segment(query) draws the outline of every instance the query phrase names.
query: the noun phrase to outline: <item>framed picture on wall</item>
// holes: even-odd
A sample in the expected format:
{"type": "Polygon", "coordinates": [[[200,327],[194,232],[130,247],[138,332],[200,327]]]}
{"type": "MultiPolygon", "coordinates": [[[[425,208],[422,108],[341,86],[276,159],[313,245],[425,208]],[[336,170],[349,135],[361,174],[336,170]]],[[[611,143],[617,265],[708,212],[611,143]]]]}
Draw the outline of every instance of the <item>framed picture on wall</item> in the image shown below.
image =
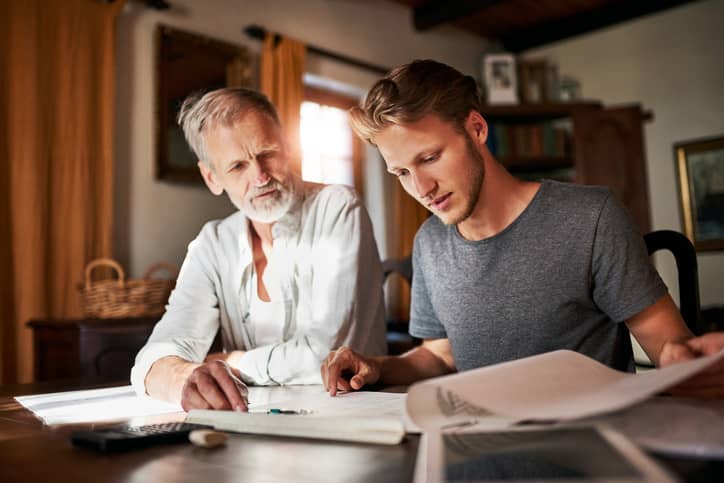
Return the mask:
{"type": "Polygon", "coordinates": [[[483,63],[483,77],[487,93],[487,100],[488,104],[513,104],[518,103],[516,70],[515,57],[511,54],[490,54],[484,56],[483,63]]]}
{"type": "Polygon", "coordinates": [[[156,178],[164,181],[190,183],[203,187],[203,182],[197,166],[197,159],[188,146],[181,129],[175,121],[183,101],[190,93],[203,92],[223,87],[252,87],[251,68],[251,55],[246,48],[204,36],[163,25],[158,25],[156,33],[156,107],[155,111],[156,137],[156,178]]]}
{"type": "Polygon", "coordinates": [[[674,147],[678,176],[683,223],[686,236],[691,240],[698,251],[719,250],[724,249],[724,136],[676,143],[674,147]]]}

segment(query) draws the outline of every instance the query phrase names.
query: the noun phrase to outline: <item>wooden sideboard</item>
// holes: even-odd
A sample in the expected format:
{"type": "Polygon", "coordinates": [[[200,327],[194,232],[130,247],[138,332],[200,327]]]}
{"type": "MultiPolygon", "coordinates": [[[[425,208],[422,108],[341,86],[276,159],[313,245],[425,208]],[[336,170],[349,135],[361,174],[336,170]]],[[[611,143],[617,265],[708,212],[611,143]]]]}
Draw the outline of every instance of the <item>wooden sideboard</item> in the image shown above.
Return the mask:
{"type": "Polygon", "coordinates": [[[128,380],[137,353],[145,343],[159,317],[104,319],[90,319],[30,320],[27,325],[33,332],[34,356],[34,381],[45,381],[63,379],[72,379],[101,378],[111,380],[128,380]]]}

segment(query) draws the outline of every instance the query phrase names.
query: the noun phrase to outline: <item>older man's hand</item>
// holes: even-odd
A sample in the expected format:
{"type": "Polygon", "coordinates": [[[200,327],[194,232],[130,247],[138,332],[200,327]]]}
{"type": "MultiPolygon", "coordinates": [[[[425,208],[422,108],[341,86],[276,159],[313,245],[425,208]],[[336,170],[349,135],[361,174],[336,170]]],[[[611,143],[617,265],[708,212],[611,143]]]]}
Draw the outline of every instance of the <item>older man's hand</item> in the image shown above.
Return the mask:
{"type": "Polygon", "coordinates": [[[248,407],[248,388],[242,381],[240,372],[222,360],[215,359],[204,363],[194,369],[186,380],[181,393],[181,407],[186,411],[193,409],[218,409],[242,411],[246,411],[248,407]]]}

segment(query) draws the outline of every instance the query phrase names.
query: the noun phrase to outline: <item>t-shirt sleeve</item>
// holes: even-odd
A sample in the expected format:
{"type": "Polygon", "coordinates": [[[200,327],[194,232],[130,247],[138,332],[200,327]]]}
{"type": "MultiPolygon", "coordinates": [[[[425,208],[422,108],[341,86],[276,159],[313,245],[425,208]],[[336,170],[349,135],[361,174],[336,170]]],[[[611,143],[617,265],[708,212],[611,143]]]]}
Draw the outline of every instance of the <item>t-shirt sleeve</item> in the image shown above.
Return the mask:
{"type": "Polygon", "coordinates": [[[598,307],[616,322],[623,322],[646,309],[667,293],[667,288],[650,260],[643,237],[626,211],[613,194],[609,193],[600,213],[595,235],[592,258],[593,298],[598,307]]]}
{"type": "Polygon", "coordinates": [[[421,251],[419,237],[416,237],[413,249],[412,261],[413,269],[413,274],[411,294],[411,302],[409,331],[412,336],[424,339],[432,339],[447,338],[447,332],[442,324],[436,316],[425,279],[425,268],[422,262],[421,251]]]}

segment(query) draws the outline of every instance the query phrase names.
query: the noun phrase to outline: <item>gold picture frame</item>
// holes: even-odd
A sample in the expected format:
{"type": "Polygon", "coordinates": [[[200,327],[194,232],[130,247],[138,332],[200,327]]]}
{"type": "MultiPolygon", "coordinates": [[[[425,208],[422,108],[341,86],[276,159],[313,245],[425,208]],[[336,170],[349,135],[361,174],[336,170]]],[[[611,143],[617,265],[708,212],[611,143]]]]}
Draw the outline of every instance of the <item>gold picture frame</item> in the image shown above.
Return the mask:
{"type": "Polygon", "coordinates": [[[724,136],[718,137],[675,143],[674,149],[679,185],[679,195],[685,234],[693,243],[697,251],[724,250],[724,136]]]}

